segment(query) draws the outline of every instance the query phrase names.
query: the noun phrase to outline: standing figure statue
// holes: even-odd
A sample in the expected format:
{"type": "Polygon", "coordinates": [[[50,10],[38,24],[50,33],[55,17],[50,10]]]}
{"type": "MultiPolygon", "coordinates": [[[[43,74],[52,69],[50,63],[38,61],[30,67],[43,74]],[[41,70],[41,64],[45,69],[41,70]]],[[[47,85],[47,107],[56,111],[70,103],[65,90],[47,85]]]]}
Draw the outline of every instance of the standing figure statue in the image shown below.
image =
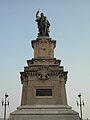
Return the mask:
{"type": "Polygon", "coordinates": [[[46,16],[44,16],[44,13],[41,13],[41,16],[38,16],[39,12],[39,9],[36,13],[36,20],[38,27],[38,32],[39,30],[38,36],[49,36],[49,31],[50,33],[49,29],[50,25],[49,21],[48,21],[46,16]]]}

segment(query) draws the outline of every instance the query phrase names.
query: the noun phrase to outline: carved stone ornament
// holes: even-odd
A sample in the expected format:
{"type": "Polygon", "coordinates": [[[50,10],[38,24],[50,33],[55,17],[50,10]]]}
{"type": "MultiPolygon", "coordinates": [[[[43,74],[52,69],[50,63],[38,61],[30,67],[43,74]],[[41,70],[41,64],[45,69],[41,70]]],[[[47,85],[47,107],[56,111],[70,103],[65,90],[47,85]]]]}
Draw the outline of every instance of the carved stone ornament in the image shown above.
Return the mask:
{"type": "Polygon", "coordinates": [[[47,40],[42,39],[40,42],[40,49],[46,50],[45,49],[47,48],[48,44],[47,40]]]}
{"type": "Polygon", "coordinates": [[[44,66],[39,68],[37,73],[37,77],[42,80],[46,80],[49,79],[50,75],[50,73],[47,67],[44,66]]]}

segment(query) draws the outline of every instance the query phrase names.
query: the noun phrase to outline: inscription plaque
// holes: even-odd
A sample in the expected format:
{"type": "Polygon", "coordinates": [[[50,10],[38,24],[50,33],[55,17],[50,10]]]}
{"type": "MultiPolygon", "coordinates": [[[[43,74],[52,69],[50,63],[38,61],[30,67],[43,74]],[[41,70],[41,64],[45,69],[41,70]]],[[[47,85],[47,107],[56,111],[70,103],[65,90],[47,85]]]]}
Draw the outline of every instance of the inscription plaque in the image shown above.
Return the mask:
{"type": "Polygon", "coordinates": [[[52,89],[36,89],[36,96],[52,96],[52,89]]]}

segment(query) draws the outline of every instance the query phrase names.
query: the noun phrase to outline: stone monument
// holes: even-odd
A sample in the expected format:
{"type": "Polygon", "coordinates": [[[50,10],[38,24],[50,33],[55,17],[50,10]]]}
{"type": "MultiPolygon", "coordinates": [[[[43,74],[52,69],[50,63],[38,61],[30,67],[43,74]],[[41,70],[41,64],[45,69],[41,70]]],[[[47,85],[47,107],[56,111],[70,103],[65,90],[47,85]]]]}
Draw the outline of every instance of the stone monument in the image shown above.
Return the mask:
{"type": "Polygon", "coordinates": [[[67,73],[69,72],[65,71],[64,72],[64,67],[60,65],[61,61],[54,58],[54,49],[56,46],[56,41],[49,37],[49,30],[50,24],[46,16],[45,17],[43,13],[41,13],[41,16],[38,16],[39,11],[37,11],[36,16],[36,20],[38,27],[38,32],[39,30],[38,36],[36,39],[31,41],[32,47],[34,50],[34,58],[30,59],[32,60],[27,60],[27,66],[24,67],[24,72],[20,72],[21,77],[22,89],[21,105],[17,108],[17,110],[11,113],[9,119],[12,120],[80,120],[79,115],[78,113],[73,110],[72,109],[69,105],[68,107],[66,91],[67,73]]]}

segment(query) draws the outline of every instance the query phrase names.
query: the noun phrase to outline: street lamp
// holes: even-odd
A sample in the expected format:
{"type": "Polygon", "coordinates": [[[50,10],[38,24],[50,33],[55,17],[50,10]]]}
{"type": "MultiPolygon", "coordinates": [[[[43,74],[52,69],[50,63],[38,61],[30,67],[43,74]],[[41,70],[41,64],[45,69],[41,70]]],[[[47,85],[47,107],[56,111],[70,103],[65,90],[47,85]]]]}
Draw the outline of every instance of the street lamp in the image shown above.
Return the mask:
{"type": "Polygon", "coordinates": [[[80,106],[80,116],[81,118],[80,119],[82,120],[82,106],[84,106],[85,102],[84,104],[84,100],[83,102],[81,98],[81,93],[78,94],[79,102],[77,100],[77,106],[80,106]]]}
{"type": "Polygon", "coordinates": [[[6,101],[2,100],[2,106],[4,106],[4,120],[6,120],[6,106],[8,105],[9,107],[9,101],[7,101],[8,95],[9,94],[5,93],[5,100],[6,101]]]}

